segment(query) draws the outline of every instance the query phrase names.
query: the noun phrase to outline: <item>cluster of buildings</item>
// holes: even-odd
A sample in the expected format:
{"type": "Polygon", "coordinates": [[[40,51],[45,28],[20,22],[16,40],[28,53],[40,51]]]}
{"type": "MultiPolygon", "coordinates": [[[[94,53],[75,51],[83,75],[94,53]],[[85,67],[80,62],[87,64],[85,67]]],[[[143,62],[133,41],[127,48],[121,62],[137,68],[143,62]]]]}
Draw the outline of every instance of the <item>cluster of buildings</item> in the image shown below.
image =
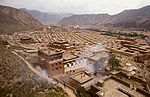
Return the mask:
{"type": "MultiPolygon", "coordinates": [[[[39,66],[47,71],[50,76],[52,76],[59,81],[63,83],[68,85],[71,89],[76,89],[82,86],[83,87],[90,91],[93,97],[150,97],[150,90],[144,75],[140,75],[143,69],[147,71],[146,73],[150,72],[148,68],[150,61],[150,46],[144,40],[138,39],[120,38],[103,35],[99,32],[89,31],[91,30],[78,29],[66,27],[61,27],[53,26],[55,27],[50,27],[43,30],[36,31],[34,32],[16,33],[11,36],[6,36],[4,37],[9,38],[9,42],[13,44],[19,45],[21,47],[26,49],[22,55],[25,55],[25,58],[31,60],[29,57],[34,53],[37,59],[35,67],[39,66]],[[108,64],[108,57],[110,53],[116,54],[117,58],[120,60],[121,68],[120,67],[121,72],[114,74],[105,75],[97,74],[99,69],[101,65],[108,64]],[[91,52],[89,56],[85,49],[89,46],[101,43],[101,46],[107,49],[105,52],[101,51],[91,52]],[[142,64],[147,65],[141,68],[142,64]],[[36,52],[33,51],[36,50],[36,52]]],[[[107,73],[108,72],[112,73],[108,69],[107,73]]],[[[107,67],[101,66],[105,69],[107,67]]],[[[101,49],[103,48],[98,48],[101,49]]]]}
{"type": "Polygon", "coordinates": [[[93,97],[149,97],[150,95],[150,93],[147,87],[147,83],[144,81],[136,77],[132,76],[133,77],[128,77],[127,75],[122,72],[118,73],[118,74],[105,77],[100,80],[95,84],[92,85],[90,90],[93,97]]]}

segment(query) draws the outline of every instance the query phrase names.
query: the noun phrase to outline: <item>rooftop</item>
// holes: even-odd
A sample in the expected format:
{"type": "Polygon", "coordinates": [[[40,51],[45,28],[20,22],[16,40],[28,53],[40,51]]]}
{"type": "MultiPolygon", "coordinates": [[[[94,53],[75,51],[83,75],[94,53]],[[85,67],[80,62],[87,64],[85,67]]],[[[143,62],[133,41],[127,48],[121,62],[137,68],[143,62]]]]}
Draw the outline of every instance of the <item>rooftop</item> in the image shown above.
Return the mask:
{"type": "Polygon", "coordinates": [[[63,53],[63,58],[66,60],[74,59],[78,57],[70,53],[65,53],[64,55],[63,53]]]}
{"type": "Polygon", "coordinates": [[[75,74],[70,76],[71,78],[82,84],[92,79],[93,79],[93,77],[82,71],[80,72],[79,72],[75,74]]]}
{"type": "MultiPolygon", "coordinates": [[[[129,79],[124,75],[122,74],[124,73],[118,73],[118,74],[111,76],[106,77],[101,79],[100,82],[101,80],[104,81],[99,83],[101,84],[97,84],[91,85],[100,91],[104,91],[104,95],[106,95],[103,97],[127,97],[131,96],[138,97],[148,97],[146,96],[150,95],[148,92],[146,87],[145,86],[145,82],[140,79],[135,78],[137,77],[132,77],[129,79]]],[[[96,93],[97,95],[97,92],[96,93]]]]}
{"type": "Polygon", "coordinates": [[[47,50],[41,50],[41,52],[46,53],[44,54],[51,55],[60,54],[62,52],[57,52],[50,49],[45,49],[47,50]]]}
{"type": "Polygon", "coordinates": [[[103,57],[108,57],[108,54],[105,52],[99,52],[101,53],[96,53],[92,56],[88,59],[91,59],[93,60],[96,61],[103,57]]]}

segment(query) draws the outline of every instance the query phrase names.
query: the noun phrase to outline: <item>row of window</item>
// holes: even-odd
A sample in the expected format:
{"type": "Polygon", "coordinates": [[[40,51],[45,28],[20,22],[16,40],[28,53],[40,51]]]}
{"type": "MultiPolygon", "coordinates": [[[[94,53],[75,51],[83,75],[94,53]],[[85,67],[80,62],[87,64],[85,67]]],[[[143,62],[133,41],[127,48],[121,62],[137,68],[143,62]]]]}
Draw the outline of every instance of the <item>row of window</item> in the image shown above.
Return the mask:
{"type": "Polygon", "coordinates": [[[68,63],[64,66],[67,67],[73,66],[78,64],[72,63],[68,63]]]}
{"type": "Polygon", "coordinates": [[[61,67],[62,63],[60,61],[59,63],[51,64],[51,67],[59,66],[60,65],[61,67]]]}

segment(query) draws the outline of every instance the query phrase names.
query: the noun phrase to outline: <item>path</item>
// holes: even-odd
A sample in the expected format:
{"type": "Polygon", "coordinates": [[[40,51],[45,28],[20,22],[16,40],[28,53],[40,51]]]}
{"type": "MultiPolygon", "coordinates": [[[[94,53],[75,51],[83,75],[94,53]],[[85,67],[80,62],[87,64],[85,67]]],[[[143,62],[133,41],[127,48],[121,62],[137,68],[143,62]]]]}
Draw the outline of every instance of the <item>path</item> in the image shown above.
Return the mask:
{"type": "MultiPolygon", "coordinates": [[[[11,52],[14,54],[24,61],[27,65],[31,71],[37,75],[41,76],[47,79],[47,80],[51,79],[47,76],[45,76],[40,72],[34,68],[33,69],[32,65],[28,62],[22,57],[15,52],[13,51],[11,52]]],[[[59,82],[58,81],[58,86],[59,86],[64,89],[66,93],[67,93],[69,97],[76,97],[72,90],[70,88],[66,87],[64,87],[64,85],[59,82]]]]}

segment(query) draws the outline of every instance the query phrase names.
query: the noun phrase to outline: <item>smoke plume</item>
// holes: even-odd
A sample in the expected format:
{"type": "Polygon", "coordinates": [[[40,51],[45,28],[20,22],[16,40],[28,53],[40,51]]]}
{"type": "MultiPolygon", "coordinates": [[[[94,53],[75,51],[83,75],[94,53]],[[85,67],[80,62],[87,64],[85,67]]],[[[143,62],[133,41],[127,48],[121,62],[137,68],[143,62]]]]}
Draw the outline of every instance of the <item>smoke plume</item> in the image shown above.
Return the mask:
{"type": "Polygon", "coordinates": [[[109,57],[109,56],[106,49],[99,43],[100,44],[96,44],[86,47],[84,51],[79,58],[80,59],[75,60],[77,61],[75,62],[78,67],[83,67],[87,69],[88,71],[88,72],[92,73],[92,74],[96,72],[97,73],[102,71],[105,65],[106,64],[107,64],[109,57]]]}
{"type": "Polygon", "coordinates": [[[56,84],[56,83],[53,78],[50,78],[47,73],[46,70],[44,70],[38,66],[37,65],[36,70],[40,72],[39,74],[38,72],[39,77],[37,79],[38,81],[49,84],[56,84]]]}

